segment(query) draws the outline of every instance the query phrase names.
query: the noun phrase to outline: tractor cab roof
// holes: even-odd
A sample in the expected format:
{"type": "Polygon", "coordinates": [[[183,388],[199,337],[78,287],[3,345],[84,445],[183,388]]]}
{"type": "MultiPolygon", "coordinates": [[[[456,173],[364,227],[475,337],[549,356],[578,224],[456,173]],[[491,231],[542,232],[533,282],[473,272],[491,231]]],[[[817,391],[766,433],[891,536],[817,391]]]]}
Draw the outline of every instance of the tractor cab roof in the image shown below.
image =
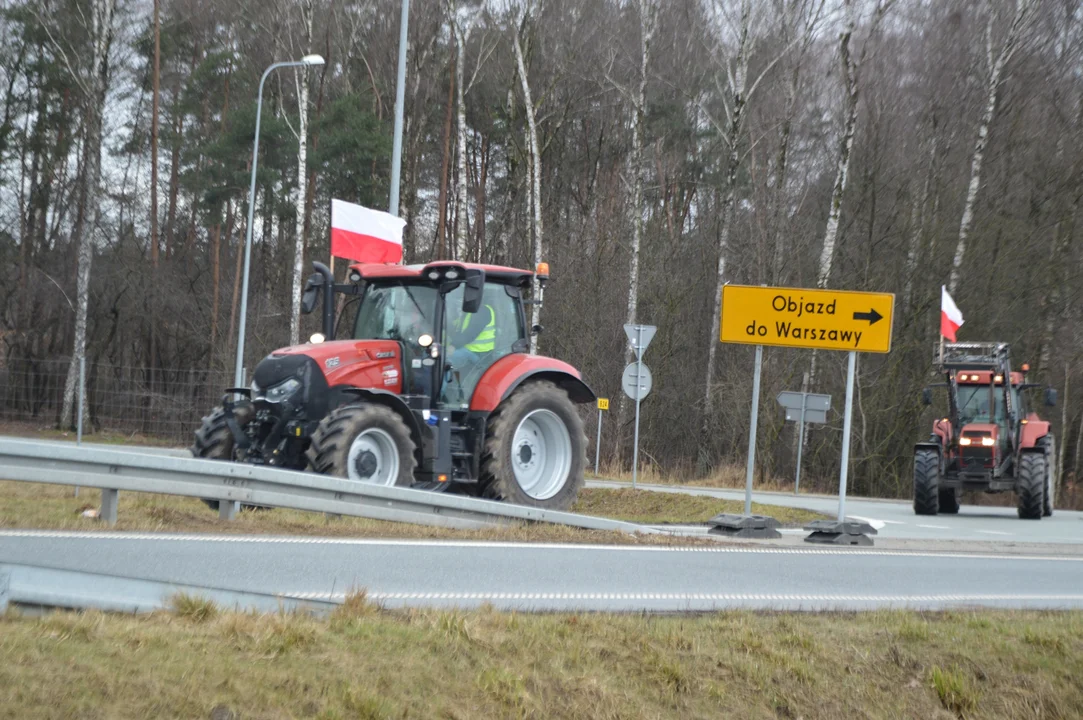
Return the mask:
{"type": "Polygon", "coordinates": [[[479,269],[484,271],[487,280],[526,288],[535,274],[531,271],[501,266],[470,263],[461,263],[453,261],[438,261],[427,264],[403,265],[374,263],[356,263],[350,265],[350,270],[358,272],[358,277],[350,280],[368,280],[393,279],[431,281],[435,282],[441,280],[449,270],[457,270],[464,274],[466,269],[479,269]]]}

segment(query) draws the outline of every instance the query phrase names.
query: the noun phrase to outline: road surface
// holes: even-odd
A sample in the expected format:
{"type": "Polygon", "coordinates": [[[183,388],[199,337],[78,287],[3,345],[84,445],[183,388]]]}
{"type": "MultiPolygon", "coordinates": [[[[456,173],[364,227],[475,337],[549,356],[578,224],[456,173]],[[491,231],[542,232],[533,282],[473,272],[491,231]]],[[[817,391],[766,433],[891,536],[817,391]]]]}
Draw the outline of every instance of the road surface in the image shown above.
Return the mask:
{"type": "MultiPolygon", "coordinates": [[[[884,499],[846,498],[846,517],[868,521],[878,532],[875,540],[886,539],[942,541],[965,541],[1042,543],[1083,545],[1083,512],[1056,510],[1053,516],[1036,521],[1019,519],[1014,507],[984,507],[962,505],[958,515],[916,516],[910,502],[884,499]]],[[[801,508],[824,513],[833,518],[837,516],[838,498],[819,495],[794,495],[786,493],[753,491],[753,501],[762,504],[801,508]]],[[[744,490],[708,488],[680,485],[647,485],[639,483],[638,488],[647,490],[712,496],[730,500],[744,501],[744,490]]],[[[608,481],[587,481],[587,487],[606,488],[631,487],[631,483],[608,481]]],[[[803,530],[793,530],[786,533],[808,535],[803,530]]]]}
{"type": "Polygon", "coordinates": [[[272,593],[316,599],[337,599],[351,589],[366,589],[370,597],[388,606],[471,607],[486,603],[515,610],[688,611],[740,608],[811,610],[862,610],[888,607],[935,608],[975,606],[1026,608],[1083,608],[1083,557],[1068,557],[918,552],[865,549],[773,548],[732,546],[654,547],[594,546],[250,536],[0,530],[0,566],[7,562],[255,593],[272,593]]]}

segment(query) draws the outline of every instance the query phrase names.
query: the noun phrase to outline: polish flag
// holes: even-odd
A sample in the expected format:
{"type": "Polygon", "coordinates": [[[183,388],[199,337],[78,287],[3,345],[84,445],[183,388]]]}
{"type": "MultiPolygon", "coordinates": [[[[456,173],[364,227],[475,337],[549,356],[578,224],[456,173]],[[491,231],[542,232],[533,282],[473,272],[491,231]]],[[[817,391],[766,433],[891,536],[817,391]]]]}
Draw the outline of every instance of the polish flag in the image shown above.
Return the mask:
{"type": "Polygon", "coordinates": [[[942,286],[942,293],[941,322],[940,332],[942,336],[953,342],[957,341],[956,333],[964,322],[962,314],[944,286],[942,286]]]}
{"type": "Polygon", "coordinates": [[[331,208],[331,255],[360,262],[383,263],[400,263],[403,257],[402,240],[405,221],[386,212],[369,209],[359,205],[332,199],[331,208]]]}

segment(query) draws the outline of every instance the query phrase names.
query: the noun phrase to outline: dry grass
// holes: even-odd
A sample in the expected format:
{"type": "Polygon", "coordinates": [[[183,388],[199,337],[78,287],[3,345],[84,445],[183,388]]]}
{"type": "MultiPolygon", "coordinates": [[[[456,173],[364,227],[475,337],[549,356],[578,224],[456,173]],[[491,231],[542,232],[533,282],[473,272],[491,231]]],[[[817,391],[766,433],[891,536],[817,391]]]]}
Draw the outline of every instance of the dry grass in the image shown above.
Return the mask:
{"type": "Polygon", "coordinates": [[[1083,613],[978,613],[760,614],[734,612],[685,617],[587,615],[525,615],[492,611],[381,611],[356,592],[353,599],[324,621],[301,614],[259,614],[216,611],[198,622],[171,612],[147,616],[60,613],[40,618],[0,616],[0,718],[210,718],[719,718],[984,718],[1077,718],[1083,714],[1083,613]],[[1029,636],[1062,638],[1063,652],[1025,639],[1029,636]],[[900,627],[926,625],[928,636],[900,638],[900,627]]]}
{"type": "MultiPolygon", "coordinates": [[[[587,489],[582,492],[574,510],[581,513],[627,520],[632,522],[658,524],[667,523],[702,524],[718,513],[742,514],[744,507],[743,501],[733,501],[694,495],[626,489],[587,489]]],[[[772,516],[785,526],[799,527],[813,520],[824,519],[825,515],[807,510],[752,503],[752,514],[772,516]]]]}
{"type": "MultiPolygon", "coordinates": [[[[242,511],[234,521],[222,521],[199,500],[174,496],[121,492],[116,529],[134,531],[309,535],[345,537],[426,538],[552,542],[643,544],[705,543],[713,540],[594,531],[544,524],[519,524],[481,530],[456,530],[347,517],[329,518],[321,514],[287,509],[242,511]]],[[[81,511],[100,507],[100,491],[83,488],[78,498],[69,486],[0,481],[0,527],[19,528],[82,530],[103,528],[99,520],[81,517],[81,511]]],[[[585,489],[575,510],[608,517],[659,523],[678,522],[697,523],[721,512],[741,512],[741,504],[709,498],[637,491],[585,489]]],[[[797,522],[822,516],[804,511],[789,511],[797,522]]]]}

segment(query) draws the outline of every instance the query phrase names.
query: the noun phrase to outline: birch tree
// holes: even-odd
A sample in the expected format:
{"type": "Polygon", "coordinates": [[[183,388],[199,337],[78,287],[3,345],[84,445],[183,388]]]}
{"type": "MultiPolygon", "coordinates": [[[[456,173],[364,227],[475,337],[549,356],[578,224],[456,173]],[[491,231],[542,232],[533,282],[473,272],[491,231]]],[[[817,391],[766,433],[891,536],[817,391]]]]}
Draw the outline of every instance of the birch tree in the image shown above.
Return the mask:
{"type": "MultiPolygon", "coordinates": [[[[756,46],[757,36],[753,27],[755,20],[752,0],[741,0],[736,29],[736,44],[732,56],[727,56],[720,37],[716,47],[715,58],[719,71],[715,75],[715,83],[725,114],[725,120],[716,117],[700,105],[723,141],[726,151],[719,222],[714,298],[710,326],[707,364],[705,377],[701,440],[709,437],[714,409],[713,383],[717,361],[718,331],[723,287],[727,281],[727,266],[738,184],[738,173],[742,158],[740,145],[748,102],[762,82],[797,41],[789,43],[767,63],[755,78],[749,84],[749,63],[756,46]]],[[[802,4],[796,3],[785,8],[783,21],[791,24],[802,4]]],[[[700,467],[704,466],[707,460],[707,443],[701,442],[700,467]]],[[[804,40],[812,32],[815,22],[806,25],[800,40],[804,40]]],[[[723,13],[716,4],[715,15],[720,21],[723,13]]]]}
{"type": "MultiPolygon", "coordinates": [[[[878,0],[869,29],[869,36],[863,44],[859,56],[855,59],[852,45],[856,27],[857,11],[852,0],[844,0],[844,24],[839,36],[839,54],[845,94],[845,113],[841,135],[839,140],[835,179],[833,184],[825,233],[818,264],[817,287],[826,288],[829,283],[835,257],[839,226],[849,173],[858,113],[860,71],[867,56],[871,40],[894,0],[878,0]]],[[[818,351],[814,350],[810,362],[809,380],[810,386],[816,386],[818,351]]]]}
{"type": "Polygon", "coordinates": [[[468,90],[464,86],[465,76],[466,46],[473,28],[472,18],[459,16],[457,3],[453,0],[448,2],[448,11],[452,29],[455,35],[457,50],[455,60],[455,82],[457,127],[456,150],[457,178],[454,186],[455,202],[454,241],[452,245],[452,259],[465,260],[467,252],[468,225],[467,204],[467,134],[465,96],[468,90]]]}
{"type": "MultiPolygon", "coordinates": [[[[626,324],[635,324],[637,320],[639,281],[639,259],[643,230],[643,182],[644,122],[646,107],[646,94],[651,44],[657,20],[658,7],[654,0],[638,0],[638,17],[640,25],[640,45],[639,64],[634,93],[630,93],[609,78],[610,82],[618,87],[631,102],[633,114],[632,125],[632,142],[629,161],[632,195],[631,201],[632,239],[628,280],[629,286],[626,309],[626,324]]],[[[630,407],[629,398],[622,392],[618,408],[617,428],[622,428],[627,424],[630,407]]],[[[625,347],[624,361],[626,365],[632,362],[633,352],[632,346],[628,343],[625,347]]],[[[614,448],[616,458],[619,462],[621,447],[619,441],[614,448]]]]}
{"type": "MultiPolygon", "coordinates": [[[[839,54],[845,94],[845,113],[842,131],[839,141],[835,179],[833,185],[826,228],[818,265],[817,284],[818,288],[825,288],[829,282],[834,260],[844,196],[848,180],[858,112],[860,70],[866,58],[870,43],[869,38],[864,42],[858,58],[854,58],[853,45],[857,11],[854,6],[854,0],[844,0],[845,20],[839,39],[839,54]]],[[[869,37],[874,35],[894,0],[878,0],[869,30],[869,37]]]]}
{"type": "MultiPolygon", "coordinates": [[[[310,82],[308,67],[295,68],[295,83],[298,102],[298,125],[296,131],[298,146],[296,176],[296,189],[294,201],[295,211],[295,229],[294,260],[292,273],[289,345],[297,345],[299,340],[300,305],[304,267],[307,170],[308,122],[310,82]]],[[[313,33],[313,0],[301,0],[299,9],[303,36],[303,54],[311,53],[313,33]]]]}
{"type": "MultiPolygon", "coordinates": [[[[536,114],[525,64],[520,35],[526,33],[527,9],[525,5],[520,8],[516,22],[516,31],[513,37],[513,44],[521,90],[523,94],[528,136],[529,166],[529,203],[531,208],[533,240],[533,252],[535,268],[543,259],[543,230],[540,187],[540,181],[542,170],[537,131],[536,114]]],[[[531,326],[539,325],[542,295],[541,282],[534,278],[533,297],[536,302],[532,305],[531,326]]],[[[532,332],[530,343],[530,354],[536,354],[538,336],[532,332]]]]}
{"type": "Polygon", "coordinates": [[[981,171],[990,128],[996,114],[999,92],[1004,79],[1005,67],[1017,50],[1034,0],[1016,0],[1015,11],[1002,45],[994,58],[993,31],[996,15],[990,4],[985,35],[985,54],[987,73],[984,109],[978,128],[972,159],[970,177],[960,225],[958,238],[948,285],[949,292],[954,295],[957,289],[974,215],[974,209],[981,184],[981,171]]]}
{"type": "MultiPolygon", "coordinates": [[[[103,117],[108,81],[108,58],[112,42],[116,0],[93,0],[90,10],[90,56],[89,70],[84,79],[68,61],[68,68],[85,97],[85,137],[83,143],[83,174],[80,191],[85,211],[91,218],[91,223],[84,224],[79,237],[73,239],[77,244],[77,292],[73,350],[67,374],[60,423],[61,427],[71,427],[80,364],[86,353],[90,274],[97,234],[101,228],[102,215],[101,198],[101,162],[103,131],[103,117]]],[[[79,393],[85,396],[85,387],[79,387],[79,393]]],[[[60,53],[66,54],[63,48],[57,46],[60,53]]]]}

